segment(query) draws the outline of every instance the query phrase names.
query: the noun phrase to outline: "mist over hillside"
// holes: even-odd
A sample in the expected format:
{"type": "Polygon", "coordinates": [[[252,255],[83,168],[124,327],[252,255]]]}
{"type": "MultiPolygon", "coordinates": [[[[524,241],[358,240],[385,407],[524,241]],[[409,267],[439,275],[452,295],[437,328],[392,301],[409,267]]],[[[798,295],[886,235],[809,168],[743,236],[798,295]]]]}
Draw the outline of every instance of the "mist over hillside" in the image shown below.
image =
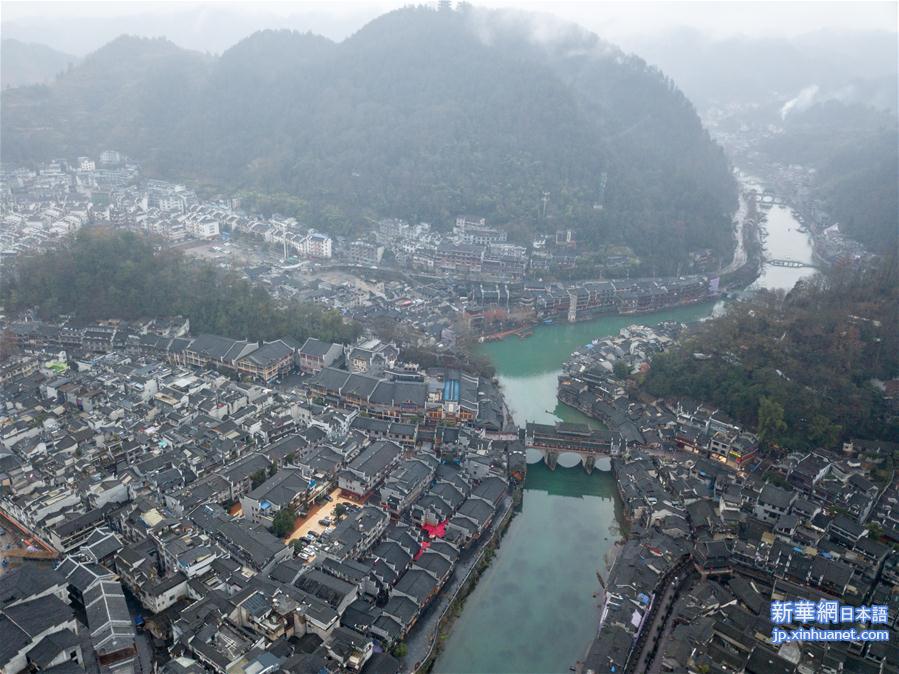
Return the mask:
{"type": "Polygon", "coordinates": [[[708,136],[688,99],[660,72],[575,25],[517,12],[466,9],[446,12],[411,7],[381,16],[341,43],[290,31],[262,31],[215,57],[185,50],[167,41],[122,37],[106,45],[50,87],[5,92],[3,102],[4,161],[31,161],[54,156],[92,155],[107,147],[126,151],[154,174],[203,182],[216,189],[285,192],[303,199],[298,215],[337,233],[355,233],[365,216],[394,216],[444,225],[459,213],[471,213],[508,227],[514,238],[523,242],[536,231],[573,227],[584,242],[626,243],[661,271],[672,271],[689,250],[708,247],[723,255],[732,245],[729,216],[735,204],[735,185],[723,152],[708,136]],[[546,221],[541,218],[540,199],[545,191],[551,196],[546,221]]]}
{"type": "Polygon", "coordinates": [[[693,29],[681,28],[668,33],[629,41],[626,46],[669,74],[701,111],[714,105],[743,104],[775,105],[779,111],[788,102],[804,107],[827,100],[895,109],[897,104],[897,33],[893,30],[857,32],[822,30],[789,38],[737,36],[715,39],[693,29]]]}
{"type": "Polygon", "coordinates": [[[26,43],[13,39],[4,38],[0,44],[0,82],[3,88],[48,83],[77,61],[76,57],[56,50],[42,44],[26,43]]]}

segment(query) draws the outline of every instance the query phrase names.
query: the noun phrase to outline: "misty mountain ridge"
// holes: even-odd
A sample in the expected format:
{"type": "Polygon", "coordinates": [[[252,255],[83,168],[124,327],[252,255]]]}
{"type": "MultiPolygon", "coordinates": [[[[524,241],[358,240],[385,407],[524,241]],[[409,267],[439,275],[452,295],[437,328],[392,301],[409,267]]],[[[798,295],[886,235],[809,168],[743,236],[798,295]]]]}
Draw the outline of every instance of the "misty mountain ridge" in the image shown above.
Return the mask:
{"type": "Polygon", "coordinates": [[[672,31],[666,35],[632,41],[628,46],[671,76],[701,110],[716,105],[776,102],[781,106],[805,92],[805,98],[819,102],[832,99],[890,109],[896,108],[898,66],[897,57],[897,33],[884,31],[846,32],[822,30],[789,38],[736,36],[722,39],[713,39],[696,30],[683,28],[672,31]]]}
{"type": "Polygon", "coordinates": [[[724,255],[732,245],[729,216],[735,203],[735,184],[723,152],[708,136],[688,99],[664,75],[578,26],[517,12],[468,9],[451,12],[411,7],[383,15],[340,43],[310,34],[267,30],[254,34],[217,57],[184,50],[167,41],[122,37],[103,47],[50,86],[4,92],[2,99],[3,160],[23,162],[56,156],[95,155],[106,147],[122,150],[142,163],[149,174],[205,183],[217,189],[286,193],[302,199],[296,215],[335,233],[357,233],[364,216],[394,216],[444,225],[461,212],[486,217],[491,223],[506,226],[517,241],[553,227],[573,227],[586,242],[626,243],[665,271],[690,250],[709,247],[724,255]],[[543,192],[550,192],[549,222],[541,222],[539,206],[543,192]]]}
{"type": "Polygon", "coordinates": [[[341,7],[340,11],[312,4],[296,3],[286,17],[259,6],[249,6],[250,11],[242,11],[238,5],[229,3],[185,5],[179,3],[165,7],[165,11],[138,11],[133,14],[98,16],[74,16],[49,14],[37,17],[23,17],[1,21],[0,30],[3,35],[20,41],[46,44],[64,52],[83,57],[121,35],[136,34],[145,37],[165,36],[174,43],[186,49],[220,54],[254,32],[275,26],[299,30],[314,28],[315,32],[335,40],[344,39],[380,13],[377,7],[360,4],[341,7]]]}
{"type": "Polygon", "coordinates": [[[848,104],[832,99],[799,108],[785,116],[781,125],[759,144],[758,150],[771,159],[784,164],[800,164],[816,169],[813,188],[843,232],[865,244],[870,250],[885,254],[895,252],[897,241],[896,217],[899,212],[899,143],[899,123],[895,112],[880,110],[865,105],[848,104]]]}
{"type": "Polygon", "coordinates": [[[0,42],[0,82],[4,89],[14,87],[48,83],[78,60],[75,56],[61,52],[42,44],[28,43],[13,39],[3,38],[0,42]]]}

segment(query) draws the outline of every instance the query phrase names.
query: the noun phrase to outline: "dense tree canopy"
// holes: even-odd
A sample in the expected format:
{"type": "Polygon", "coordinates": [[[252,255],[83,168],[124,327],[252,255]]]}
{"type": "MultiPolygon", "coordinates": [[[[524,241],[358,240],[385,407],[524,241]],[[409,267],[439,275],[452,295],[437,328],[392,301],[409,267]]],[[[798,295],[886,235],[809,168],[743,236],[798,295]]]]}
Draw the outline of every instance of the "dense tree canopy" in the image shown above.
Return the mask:
{"type": "Polygon", "coordinates": [[[735,303],[724,316],[700,324],[678,348],[655,358],[644,384],[650,392],[662,396],[687,396],[716,404],[748,427],[759,431],[763,439],[790,449],[833,445],[839,438],[851,436],[890,439],[899,438],[899,419],[872,381],[895,378],[899,370],[899,278],[894,257],[877,269],[866,271],[837,270],[829,276],[802,283],[787,296],[764,291],[751,301],[735,303]]]}
{"type": "Polygon", "coordinates": [[[288,535],[294,530],[296,519],[296,513],[292,508],[286,507],[278,511],[275,515],[272,522],[272,531],[275,536],[282,538],[288,535]]]}
{"type": "Polygon", "coordinates": [[[365,217],[395,216],[445,226],[460,213],[486,217],[522,241],[535,232],[573,227],[587,244],[626,243],[662,271],[672,271],[689,250],[703,247],[726,253],[733,242],[729,216],[736,204],[736,187],[723,152],[708,136],[688,99],[660,72],[575,27],[561,26],[552,40],[541,40],[529,15],[468,9],[445,13],[422,7],[401,9],[381,17],[338,45],[318,36],[268,30],[251,36],[216,58],[185,51],[168,42],[123,37],[107,45],[49,87],[33,87],[3,93],[2,125],[4,161],[95,154],[108,147],[123,150],[146,166],[149,172],[247,193],[253,201],[278,207],[334,234],[356,233],[366,226],[365,217]],[[545,220],[540,207],[544,191],[550,194],[545,220]]]}
{"type": "Polygon", "coordinates": [[[851,105],[832,100],[812,106],[807,110],[790,114],[784,122],[784,132],[769,139],[761,148],[769,157],[781,162],[802,164],[816,169],[817,174],[812,186],[815,193],[826,205],[832,220],[840,224],[841,231],[865,244],[871,251],[892,255],[899,247],[899,130],[895,111],[884,111],[857,104],[851,105]]]}
{"type": "Polygon", "coordinates": [[[317,305],[297,302],[280,305],[263,289],[234,274],[167,249],[154,249],[152,241],[131,231],[82,229],[69,244],[18,262],[15,271],[3,274],[2,295],[8,312],[36,306],[40,315],[49,318],[65,314],[88,320],[111,318],[131,319],[162,316],[183,315],[189,317],[193,333],[207,332],[251,340],[269,340],[286,337],[302,340],[310,336],[335,341],[350,341],[359,334],[359,325],[345,321],[340,314],[317,305]]]}

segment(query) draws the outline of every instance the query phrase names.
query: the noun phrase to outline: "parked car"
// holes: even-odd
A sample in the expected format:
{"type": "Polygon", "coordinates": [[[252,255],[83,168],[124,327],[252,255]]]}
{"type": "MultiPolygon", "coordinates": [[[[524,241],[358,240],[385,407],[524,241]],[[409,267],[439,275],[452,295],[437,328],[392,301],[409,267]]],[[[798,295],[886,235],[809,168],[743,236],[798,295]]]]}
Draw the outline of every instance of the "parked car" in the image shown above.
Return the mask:
{"type": "Polygon", "coordinates": [[[323,526],[327,527],[331,525],[331,520],[328,516],[324,518],[320,519],[318,523],[323,526]]]}

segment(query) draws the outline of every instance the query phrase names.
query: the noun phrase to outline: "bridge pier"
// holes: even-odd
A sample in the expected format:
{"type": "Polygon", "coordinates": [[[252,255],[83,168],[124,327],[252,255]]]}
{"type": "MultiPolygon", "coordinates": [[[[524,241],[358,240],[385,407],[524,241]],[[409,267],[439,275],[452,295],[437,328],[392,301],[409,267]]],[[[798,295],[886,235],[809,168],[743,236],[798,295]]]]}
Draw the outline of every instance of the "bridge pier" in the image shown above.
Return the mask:
{"type": "Polygon", "coordinates": [[[559,453],[557,452],[548,450],[545,454],[545,463],[551,470],[555,470],[557,466],[559,453]]]}
{"type": "Polygon", "coordinates": [[[584,468],[588,474],[592,474],[596,461],[596,454],[590,454],[585,456],[583,462],[584,468]]]}

